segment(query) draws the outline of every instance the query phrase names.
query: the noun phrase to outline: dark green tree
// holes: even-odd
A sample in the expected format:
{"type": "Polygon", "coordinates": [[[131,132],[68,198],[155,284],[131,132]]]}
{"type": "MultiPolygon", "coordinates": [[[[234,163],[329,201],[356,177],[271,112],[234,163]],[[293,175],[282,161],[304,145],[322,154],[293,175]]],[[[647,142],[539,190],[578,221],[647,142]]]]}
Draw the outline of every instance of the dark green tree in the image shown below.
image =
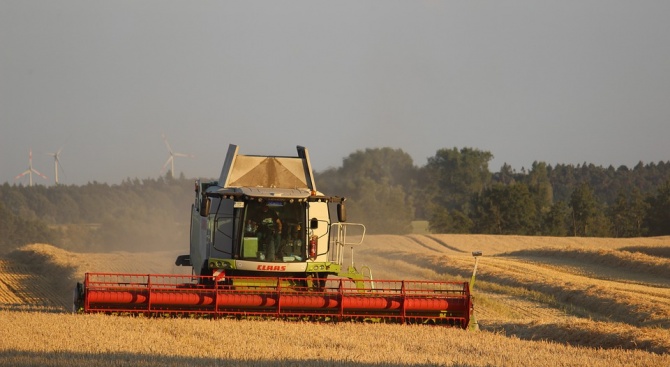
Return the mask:
{"type": "Polygon", "coordinates": [[[668,180],[657,190],[656,194],[651,196],[648,200],[649,208],[647,213],[646,220],[649,230],[649,235],[655,236],[670,235],[670,180],[668,180]]]}
{"type": "Polygon", "coordinates": [[[429,158],[427,165],[423,168],[421,176],[423,184],[421,198],[422,202],[432,204],[427,213],[432,219],[432,212],[443,206],[449,211],[457,210],[468,216],[471,210],[471,201],[474,196],[482,193],[484,189],[491,185],[492,175],[488,168],[488,163],[493,157],[492,153],[471,148],[464,148],[460,150],[454,148],[438,150],[435,156],[429,158]]]}
{"type": "Polygon", "coordinates": [[[591,188],[588,184],[584,183],[575,189],[570,198],[570,204],[572,219],[572,235],[577,236],[591,237],[598,236],[606,236],[610,235],[609,224],[607,219],[604,215],[601,206],[596,199],[591,188]]]}
{"type": "Polygon", "coordinates": [[[417,168],[416,168],[410,155],[400,149],[394,149],[387,147],[381,148],[369,149],[356,151],[343,160],[342,173],[349,177],[366,177],[374,180],[378,183],[385,183],[394,186],[400,186],[406,189],[411,188],[414,183],[417,168]]]}
{"type": "Polygon", "coordinates": [[[49,229],[47,225],[38,220],[26,218],[22,218],[12,213],[0,202],[0,254],[4,254],[10,252],[15,249],[26,244],[35,243],[58,243],[58,233],[49,229]]]}
{"type": "Polygon", "coordinates": [[[474,226],[473,221],[466,215],[462,212],[456,209],[449,211],[443,207],[437,207],[430,218],[429,223],[429,230],[433,233],[471,233],[474,226]]]}
{"type": "Polygon", "coordinates": [[[633,188],[629,200],[629,217],[632,231],[630,233],[630,237],[638,237],[647,235],[648,230],[645,226],[645,219],[650,207],[644,196],[637,188],[633,188]]]}
{"type": "Polygon", "coordinates": [[[473,216],[473,220],[475,224],[474,230],[479,233],[502,234],[521,234],[525,235],[536,234],[537,230],[537,224],[535,203],[527,185],[519,183],[508,185],[497,184],[490,188],[485,190],[475,201],[475,208],[473,216]]]}
{"type": "Polygon", "coordinates": [[[499,172],[493,174],[493,182],[501,183],[505,185],[515,183],[517,179],[520,176],[509,164],[505,163],[501,167],[499,172]]]}
{"type": "Polygon", "coordinates": [[[553,203],[553,188],[549,177],[546,163],[537,161],[532,164],[531,170],[528,175],[528,183],[529,191],[532,193],[537,212],[540,214],[546,213],[550,210],[553,203]]]}
{"type": "Polygon", "coordinates": [[[343,167],[335,169],[330,169],[315,175],[318,190],[328,194],[348,197],[347,203],[350,220],[364,223],[370,233],[385,233],[402,234],[411,232],[411,222],[414,218],[415,209],[413,192],[415,191],[417,171],[410,156],[406,153],[399,149],[383,148],[377,148],[353,153],[343,160],[343,167]]]}
{"type": "Polygon", "coordinates": [[[367,231],[372,234],[408,234],[412,229],[411,223],[413,218],[413,214],[411,202],[406,196],[401,186],[395,186],[378,183],[371,179],[366,177],[362,177],[354,181],[358,184],[360,192],[360,197],[356,200],[347,201],[348,211],[351,221],[365,224],[367,231]]]}
{"type": "Polygon", "coordinates": [[[558,201],[553,204],[548,212],[542,214],[541,234],[549,236],[567,236],[569,229],[569,224],[571,221],[571,216],[570,209],[567,203],[563,201],[558,201]]]}
{"type": "Polygon", "coordinates": [[[634,189],[628,196],[625,192],[620,192],[615,202],[609,208],[609,218],[612,224],[612,229],[614,237],[638,237],[643,235],[647,232],[644,223],[645,217],[649,209],[649,205],[641,194],[638,189],[634,189]]]}

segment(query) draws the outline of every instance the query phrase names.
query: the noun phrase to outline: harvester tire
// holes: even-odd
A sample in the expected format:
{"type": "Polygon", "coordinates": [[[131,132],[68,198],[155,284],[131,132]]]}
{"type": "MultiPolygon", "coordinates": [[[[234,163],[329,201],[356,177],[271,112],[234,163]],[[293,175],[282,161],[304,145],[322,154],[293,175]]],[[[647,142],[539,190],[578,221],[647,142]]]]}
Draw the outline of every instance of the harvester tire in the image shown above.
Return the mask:
{"type": "Polygon", "coordinates": [[[73,307],[72,312],[74,313],[78,313],[82,311],[84,306],[84,288],[82,283],[78,282],[75,287],[73,293],[73,307]]]}

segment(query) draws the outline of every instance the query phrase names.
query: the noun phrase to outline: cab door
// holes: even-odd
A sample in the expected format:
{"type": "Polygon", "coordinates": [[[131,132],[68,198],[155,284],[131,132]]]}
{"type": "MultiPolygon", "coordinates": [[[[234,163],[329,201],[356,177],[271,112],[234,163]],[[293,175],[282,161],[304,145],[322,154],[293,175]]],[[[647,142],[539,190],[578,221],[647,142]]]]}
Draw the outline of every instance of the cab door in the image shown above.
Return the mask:
{"type": "Polygon", "coordinates": [[[326,202],[309,202],[307,211],[308,229],[308,244],[315,235],[317,240],[316,257],[314,261],[321,262],[326,262],[328,258],[329,245],[328,241],[329,237],[328,234],[330,226],[330,221],[328,205],[326,202]]]}

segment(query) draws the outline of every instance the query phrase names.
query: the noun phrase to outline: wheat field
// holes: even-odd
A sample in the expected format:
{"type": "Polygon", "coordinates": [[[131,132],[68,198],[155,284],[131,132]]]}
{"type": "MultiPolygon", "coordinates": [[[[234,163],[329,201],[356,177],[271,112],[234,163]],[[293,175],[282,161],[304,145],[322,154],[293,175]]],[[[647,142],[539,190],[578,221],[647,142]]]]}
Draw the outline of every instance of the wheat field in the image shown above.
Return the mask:
{"type": "Polygon", "coordinates": [[[482,251],[474,288],[476,316],[480,331],[470,331],[431,326],[347,323],[330,324],[248,320],[159,319],[70,314],[73,285],[88,271],[155,273],[184,273],[188,268],[172,266],[178,252],[140,253],[71,253],[46,244],[28,245],[0,260],[0,366],[183,366],[253,365],[264,366],[304,365],[331,366],[493,366],[670,366],[670,237],[622,239],[465,235],[378,235],[366,237],[364,244],[353,248],[356,267],[369,266],[375,279],[401,279],[468,280],[475,264],[471,251],[482,251]]]}

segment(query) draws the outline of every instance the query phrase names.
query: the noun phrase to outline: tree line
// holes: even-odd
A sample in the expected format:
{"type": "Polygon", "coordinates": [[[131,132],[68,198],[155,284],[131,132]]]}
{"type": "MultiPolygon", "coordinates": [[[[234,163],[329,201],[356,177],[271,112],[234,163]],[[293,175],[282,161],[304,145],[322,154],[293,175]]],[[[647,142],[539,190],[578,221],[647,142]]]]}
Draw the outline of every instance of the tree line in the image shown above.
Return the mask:
{"type": "MultiPolygon", "coordinates": [[[[570,236],[629,237],[670,235],[670,162],[640,163],[633,167],[603,167],[590,164],[552,166],[542,162],[534,162],[530,168],[517,171],[505,163],[497,173],[489,170],[492,153],[473,148],[442,148],[422,166],[416,166],[409,155],[400,149],[376,148],[357,151],[344,158],[341,167],[328,169],[314,174],[318,190],[326,194],[346,197],[350,221],[365,223],[369,233],[411,234],[413,222],[419,220],[428,221],[430,232],[570,236]]],[[[67,185],[29,187],[5,184],[0,187],[0,253],[30,242],[46,242],[77,251],[187,249],[190,208],[193,197],[193,180],[182,177],[172,179],[169,174],[155,179],[127,179],[117,186],[94,182],[81,186],[67,185]]]]}
{"type": "Polygon", "coordinates": [[[364,222],[370,233],[389,233],[402,234],[410,232],[412,220],[427,220],[433,233],[459,233],[620,237],[657,236],[670,234],[670,162],[639,163],[634,167],[604,167],[586,163],[578,165],[562,164],[552,166],[542,162],[534,162],[530,168],[517,171],[505,163],[498,172],[491,172],[488,165],[494,156],[489,152],[467,147],[463,148],[440,149],[421,167],[415,165],[409,155],[400,149],[382,148],[359,150],[345,158],[341,167],[329,169],[316,175],[320,191],[337,192],[349,198],[351,219],[364,222]]]}
{"type": "Polygon", "coordinates": [[[193,180],[182,178],[174,179],[167,176],[156,179],[128,179],[117,185],[94,182],[82,186],[66,185],[29,187],[4,184],[0,187],[0,253],[8,252],[23,244],[36,242],[49,243],[71,250],[87,252],[110,250],[145,251],[188,249],[188,235],[190,219],[190,206],[193,200],[193,180]]]}

